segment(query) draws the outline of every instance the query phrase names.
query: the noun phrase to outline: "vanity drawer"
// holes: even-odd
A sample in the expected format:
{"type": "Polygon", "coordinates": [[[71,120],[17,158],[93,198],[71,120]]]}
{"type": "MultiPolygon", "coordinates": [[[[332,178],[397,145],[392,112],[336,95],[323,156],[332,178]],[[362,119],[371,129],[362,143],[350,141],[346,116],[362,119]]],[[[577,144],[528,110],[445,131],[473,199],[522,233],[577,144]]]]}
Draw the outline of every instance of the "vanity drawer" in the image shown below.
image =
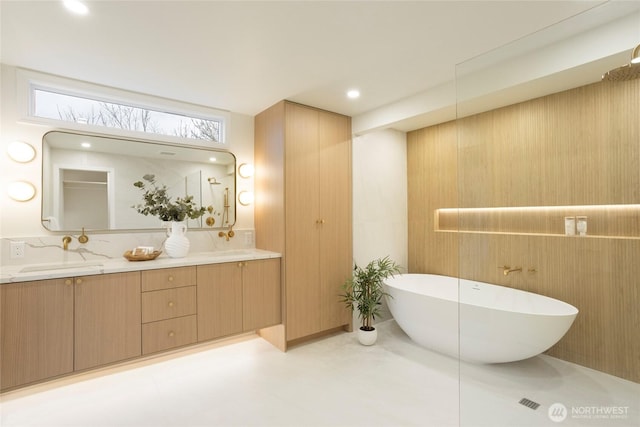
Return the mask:
{"type": "Polygon", "coordinates": [[[157,290],[175,288],[196,285],[196,266],[191,266],[189,267],[182,267],[142,271],[142,292],[157,290]]]}
{"type": "Polygon", "coordinates": [[[148,292],[142,292],[142,323],[154,322],[155,321],[196,314],[196,286],[178,288],[148,292]]]}
{"type": "Polygon", "coordinates": [[[195,315],[182,317],[144,324],[142,326],[142,353],[145,354],[153,353],[164,350],[194,343],[197,341],[197,319],[195,315]]]}

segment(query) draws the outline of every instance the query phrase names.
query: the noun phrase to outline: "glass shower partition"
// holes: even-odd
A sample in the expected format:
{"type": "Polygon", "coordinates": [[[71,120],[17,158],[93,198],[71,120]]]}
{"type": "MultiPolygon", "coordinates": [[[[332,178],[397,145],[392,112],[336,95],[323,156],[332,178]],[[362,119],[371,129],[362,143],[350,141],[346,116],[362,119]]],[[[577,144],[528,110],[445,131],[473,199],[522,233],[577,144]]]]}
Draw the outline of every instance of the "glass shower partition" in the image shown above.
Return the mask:
{"type": "Polygon", "coordinates": [[[640,323],[640,120],[640,79],[611,82],[601,80],[601,74],[628,61],[631,49],[640,42],[640,11],[632,2],[610,2],[456,66],[456,123],[457,155],[448,168],[457,174],[457,202],[436,210],[434,230],[457,235],[457,244],[448,245],[448,251],[457,251],[459,286],[460,426],[505,426],[578,425],[617,426],[640,425],[640,341],[637,334],[640,323]]]}

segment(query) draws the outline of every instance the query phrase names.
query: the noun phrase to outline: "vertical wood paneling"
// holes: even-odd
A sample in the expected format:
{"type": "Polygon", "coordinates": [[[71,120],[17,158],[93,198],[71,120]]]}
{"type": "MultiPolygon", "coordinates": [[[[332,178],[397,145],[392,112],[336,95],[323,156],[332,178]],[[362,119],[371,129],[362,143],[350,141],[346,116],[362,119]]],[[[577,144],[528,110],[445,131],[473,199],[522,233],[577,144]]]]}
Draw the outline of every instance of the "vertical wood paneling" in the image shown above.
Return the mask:
{"type": "Polygon", "coordinates": [[[453,276],[458,275],[458,242],[457,235],[449,233],[434,233],[435,223],[434,211],[439,208],[456,207],[458,203],[457,182],[457,165],[456,128],[455,121],[408,133],[407,158],[408,182],[408,192],[409,272],[428,271],[432,273],[453,276]]]}
{"type": "Polygon", "coordinates": [[[320,330],[327,330],[350,323],[351,313],[340,300],[341,286],[352,274],[353,255],[352,250],[352,201],[351,150],[351,120],[347,116],[321,111],[319,115],[319,200],[322,201],[319,208],[321,222],[320,245],[320,303],[321,309],[320,330]]]}
{"type": "Polygon", "coordinates": [[[130,272],[80,277],[75,279],[75,370],[82,370],[135,357],[141,355],[141,283],[140,272],[130,272]]]}
{"type": "Polygon", "coordinates": [[[285,172],[285,183],[286,251],[285,271],[287,284],[286,291],[287,320],[286,327],[287,340],[291,340],[317,332],[321,319],[321,290],[319,285],[320,269],[319,259],[321,226],[319,222],[319,165],[317,156],[319,144],[319,110],[292,103],[287,103],[285,107],[286,118],[285,125],[285,137],[286,141],[285,152],[286,163],[285,172]]]}
{"type": "Polygon", "coordinates": [[[24,283],[7,284],[0,286],[0,389],[6,389],[67,373],[73,372],[73,281],[69,279],[54,279],[24,283]]]}
{"type": "Polygon", "coordinates": [[[254,129],[255,135],[254,145],[255,177],[255,207],[256,247],[281,253],[285,251],[284,176],[284,129],[282,125],[284,122],[285,102],[283,101],[264,111],[256,116],[254,129]]]}
{"type": "Polygon", "coordinates": [[[349,117],[290,102],[284,101],[258,114],[255,126],[256,193],[260,193],[256,203],[256,243],[258,247],[283,253],[283,321],[286,328],[272,328],[262,334],[279,348],[286,348],[287,342],[297,341],[339,327],[350,328],[351,316],[339,299],[340,286],[351,274],[352,265],[351,152],[351,121],[349,117]],[[278,337],[285,330],[287,337],[278,337]]]}
{"type": "Polygon", "coordinates": [[[198,341],[205,341],[242,332],[243,314],[242,281],[242,263],[226,263],[197,266],[197,329],[198,341]]]}
{"type": "MultiPolygon", "coordinates": [[[[575,305],[581,311],[569,332],[548,354],[634,381],[640,382],[640,327],[638,278],[640,274],[640,240],[630,239],[508,234],[518,231],[523,233],[555,228],[562,225],[561,218],[472,218],[473,224],[460,217],[460,227],[491,227],[494,232],[508,227],[507,234],[436,232],[429,222],[435,209],[447,207],[567,206],[574,205],[639,204],[640,199],[640,81],[598,83],[458,120],[454,125],[448,123],[412,132],[408,136],[409,238],[410,272],[457,275],[450,260],[459,258],[459,277],[508,286],[550,296],[575,305]],[[521,272],[505,276],[498,267],[502,265],[535,267],[536,273],[521,272]],[[457,135],[443,132],[447,126],[457,126],[457,135]],[[455,239],[459,246],[442,242],[446,238],[455,239]],[[457,189],[459,198],[448,199],[448,193],[455,194],[457,189]]],[[[604,212],[593,222],[594,231],[621,236],[637,234],[640,219],[637,211],[625,216],[604,212]]]]}
{"type": "MultiPolygon", "coordinates": [[[[282,101],[257,115],[254,124],[254,152],[255,172],[254,176],[255,188],[255,208],[256,247],[282,253],[281,299],[283,303],[281,308],[282,322],[286,323],[287,312],[286,307],[286,290],[284,268],[286,264],[285,249],[285,192],[284,175],[285,171],[284,140],[285,101],[282,101]]],[[[287,346],[284,326],[277,326],[259,331],[261,336],[282,351],[286,351],[287,346]]]]}
{"type": "Polygon", "coordinates": [[[243,267],[243,331],[251,331],[260,328],[269,327],[278,324],[282,322],[281,311],[281,289],[280,282],[281,274],[280,259],[255,260],[245,263],[243,267]]]}

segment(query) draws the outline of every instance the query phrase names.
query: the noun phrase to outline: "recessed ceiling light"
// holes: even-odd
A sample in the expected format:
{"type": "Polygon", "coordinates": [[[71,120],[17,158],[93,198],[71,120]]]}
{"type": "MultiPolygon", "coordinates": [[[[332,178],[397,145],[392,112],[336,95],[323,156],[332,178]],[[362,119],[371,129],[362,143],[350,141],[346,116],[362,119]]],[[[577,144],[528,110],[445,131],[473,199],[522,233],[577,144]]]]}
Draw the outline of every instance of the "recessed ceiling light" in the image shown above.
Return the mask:
{"type": "Polygon", "coordinates": [[[215,162],[217,159],[214,157],[210,157],[209,160],[211,162],[215,162]]]}
{"type": "Polygon", "coordinates": [[[347,97],[351,99],[355,99],[359,97],[360,95],[360,94],[359,90],[356,89],[352,89],[347,92],[347,97]]]}
{"type": "Polygon", "coordinates": [[[81,146],[84,148],[90,148],[91,146],[91,144],[87,142],[83,142],[82,144],[81,142],[81,146]]]}
{"type": "Polygon", "coordinates": [[[89,10],[87,6],[83,3],[81,1],[75,0],[66,0],[62,2],[66,8],[73,13],[80,15],[84,15],[88,14],[89,10]]]}

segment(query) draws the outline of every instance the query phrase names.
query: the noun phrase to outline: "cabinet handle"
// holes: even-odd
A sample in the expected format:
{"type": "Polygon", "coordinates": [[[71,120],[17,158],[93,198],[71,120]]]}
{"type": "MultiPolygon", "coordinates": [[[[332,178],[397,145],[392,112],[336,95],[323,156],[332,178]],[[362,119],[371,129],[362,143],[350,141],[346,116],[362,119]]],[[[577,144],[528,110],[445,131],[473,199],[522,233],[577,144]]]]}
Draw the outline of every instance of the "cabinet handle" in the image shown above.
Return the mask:
{"type": "Polygon", "coordinates": [[[79,278],[77,280],[76,278],[76,283],[78,284],[82,284],[83,280],[79,278]]]}
{"type": "Polygon", "coordinates": [[[71,285],[73,283],[71,279],[66,279],[65,281],[65,285],[71,285]]]}
{"type": "Polygon", "coordinates": [[[244,265],[245,267],[247,263],[245,262],[238,262],[238,265],[236,265],[240,268],[244,267],[244,265]]]}
{"type": "Polygon", "coordinates": [[[174,337],[175,334],[174,331],[170,331],[168,334],[169,337],[174,337]]]}
{"type": "Polygon", "coordinates": [[[325,224],[326,221],[323,219],[318,219],[317,221],[316,219],[316,224],[325,224]]]}
{"type": "Polygon", "coordinates": [[[174,277],[173,276],[169,276],[168,279],[169,282],[173,282],[174,281],[174,277]]]}
{"type": "Polygon", "coordinates": [[[168,303],[168,307],[172,307],[174,306],[174,302],[173,301],[169,301],[168,303]]]}

